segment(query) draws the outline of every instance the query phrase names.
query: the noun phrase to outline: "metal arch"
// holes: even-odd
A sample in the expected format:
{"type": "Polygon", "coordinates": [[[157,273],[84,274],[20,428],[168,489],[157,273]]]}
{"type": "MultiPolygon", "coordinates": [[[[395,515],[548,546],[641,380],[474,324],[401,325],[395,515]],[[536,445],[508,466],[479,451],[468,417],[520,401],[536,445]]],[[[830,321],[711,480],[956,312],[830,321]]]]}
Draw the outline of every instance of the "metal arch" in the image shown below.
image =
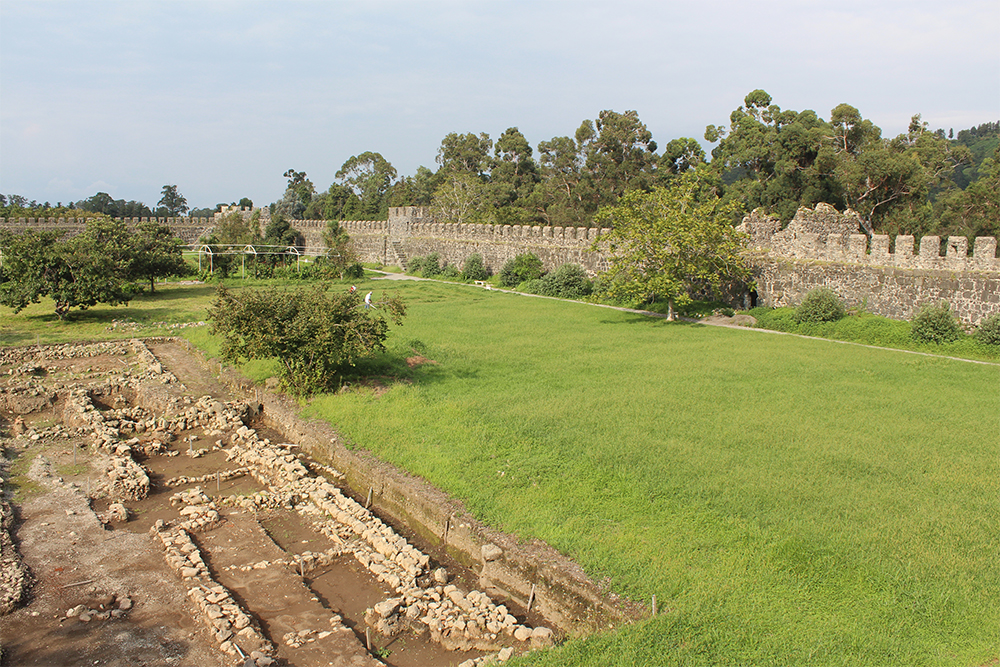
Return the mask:
{"type": "Polygon", "coordinates": [[[213,258],[215,254],[211,246],[204,244],[198,248],[199,266],[199,274],[202,270],[202,255],[206,252],[208,254],[210,261],[210,274],[214,272],[214,263],[213,258]]]}
{"type": "Polygon", "coordinates": [[[286,249],[284,254],[288,255],[290,254],[296,256],[296,268],[298,273],[301,273],[301,267],[300,262],[301,258],[301,254],[297,247],[289,245],[286,249]]]}

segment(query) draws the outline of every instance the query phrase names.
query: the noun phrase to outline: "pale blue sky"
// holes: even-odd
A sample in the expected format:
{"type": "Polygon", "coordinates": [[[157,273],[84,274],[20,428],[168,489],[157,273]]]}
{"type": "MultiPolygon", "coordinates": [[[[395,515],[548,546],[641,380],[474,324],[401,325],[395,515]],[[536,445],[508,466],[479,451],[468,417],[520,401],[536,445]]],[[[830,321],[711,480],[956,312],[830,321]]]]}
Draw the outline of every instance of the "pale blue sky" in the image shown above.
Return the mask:
{"type": "Polygon", "coordinates": [[[701,139],[706,124],[724,124],[748,91],[763,87],[783,109],[813,109],[824,119],[838,103],[851,103],[892,137],[904,131],[911,115],[919,112],[932,128],[961,129],[1000,117],[1000,1],[844,0],[834,3],[803,0],[638,0],[378,1],[246,2],[196,1],[148,2],[0,0],[0,192],[54,203],[82,199],[99,191],[156,205],[163,184],[176,184],[193,208],[250,197],[258,206],[281,198],[286,168],[306,171],[319,190],[327,189],[345,159],[365,151],[379,151],[405,176],[422,164],[434,170],[438,146],[448,132],[486,132],[495,140],[507,127],[518,126],[533,146],[555,136],[572,135],[583,120],[595,118],[602,109],[636,110],[661,146],[681,135],[701,139]]]}

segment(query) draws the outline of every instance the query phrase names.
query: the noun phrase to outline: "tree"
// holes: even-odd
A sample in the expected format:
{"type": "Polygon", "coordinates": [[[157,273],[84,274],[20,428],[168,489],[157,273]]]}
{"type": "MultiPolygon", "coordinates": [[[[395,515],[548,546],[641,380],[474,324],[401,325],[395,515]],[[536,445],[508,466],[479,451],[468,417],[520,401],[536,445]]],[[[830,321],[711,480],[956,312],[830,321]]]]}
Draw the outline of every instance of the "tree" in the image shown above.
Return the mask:
{"type": "Polygon", "coordinates": [[[489,153],[493,143],[488,134],[481,132],[478,136],[472,133],[464,134],[450,133],[443,139],[436,160],[440,166],[440,171],[446,173],[461,173],[468,174],[478,177],[484,177],[490,166],[489,153]]]}
{"type": "Polygon", "coordinates": [[[150,293],[155,293],[155,279],[172,275],[186,275],[188,268],[182,254],[183,242],[174,236],[169,227],[154,221],[145,221],[136,226],[129,238],[129,246],[131,254],[127,275],[130,280],[149,280],[150,293]]]}
{"type": "Polygon", "coordinates": [[[4,259],[4,281],[0,286],[0,303],[18,312],[31,303],[38,303],[42,297],[52,298],[55,303],[55,314],[63,320],[72,308],[86,309],[100,303],[115,305],[128,303],[138,290],[130,283],[131,252],[128,247],[129,233],[123,226],[107,218],[89,219],[84,232],[66,241],[61,240],[58,233],[29,231],[17,236],[8,233],[2,240],[4,259]]]}
{"type": "Polygon", "coordinates": [[[701,181],[698,172],[681,175],[670,188],[658,187],[650,192],[628,191],[615,206],[602,208],[597,217],[611,224],[611,230],[595,241],[593,248],[607,251],[611,266],[603,275],[615,296],[641,301],[657,296],[668,299],[668,319],[673,319],[674,305],[690,302],[692,292],[707,288],[718,294],[727,281],[749,281],[750,273],[742,254],[746,238],[729,225],[736,203],[722,203],[701,181]]]}
{"type": "Polygon", "coordinates": [[[176,185],[164,185],[162,189],[162,196],[158,203],[158,207],[164,211],[166,217],[175,217],[182,216],[189,210],[186,199],[179,193],[176,185]]]}
{"type": "Polygon", "coordinates": [[[436,219],[445,222],[464,224],[477,221],[488,205],[487,199],[487,186],[480,178],[468,173],[451,173],[446,175],[443,183],[436,191],[433,199],[431,208],[436,219]]]}
{"type": "Polygon", "coordinates": [[[842,207],[843,200],[832,172],[833,162],[819,159],[825,140],[833,134],[829,126],[810,110],[799,112],[782,109],[772,102],[771,96],[763,90],[754,90],[745,97],[744,104],[730,114],[730,129],[712,125],[706,127],[705,140],[720,143],[712,152],[711,168],[727,185],[723,193],[723,200],[740,203],[739,213],[763,207],[788,222],[800,206],[811,206],[820,201],[842,207]]]}
{"type": "Polygon", "coordinates": [[[323,233],[323,237],[327,250],[325,261],[330,264],[334,272],[342,279],[349,266],[358,262],[357,255],[350,244],[350,238],[346,231],[339,224],[338,220],[329,220],[323,233]]]}
{"type": "Polygon", "coordinates": [[[289,219],[302,219],[304,213],[311,203],[316,193],[314,185],[307,177],[306,172],[298,172],[289,168],[283,175],[289,180],[282,200],[276,204],[275,212],[280,213],[289,219]]]}
{"type": "Polygon", "coordinates": [[[991,158],[984,159],[978,169],[979,178],[968,185],[965,189],[952,193],[945,201],[941,222],[958,233],[971,237],[984,236],[1000,237],[1000,148],[997,148],[991,158]]]}
{"type": "Polygon", "coordinates": [[[584,165],[586,161],[585,146],[594,133],[591,122],[586,120],[576,132],[576,139],[568,137],[555,137],[549,141],[540,142],[538,147],[543,181],[537,188],[533,197],[536,210],[547,223],[556,226],[589,226],[590,217],[597,209],[594,201],[592,180],[584,173],[584,165]]]}
{"type": "Polygon", "coordinates": [[[336,175],[358,198],[360,205],[360,212],[352,219],[370,220],[387,219],[388,211],[387,195],[397,174],[396,169],[378,152],[366,152],[357,156],[353,156],[346,161],[336,175]]]}
{"type": "Polygon", "coordinates": [[[390,322],[400,325],[406,312],[403,302],[393,297],[383,297],[370,309],[364,306],[358,293],[328,292],[325,284],[310,288],[290,290],[277,288],[233,291],[220,287],[209,313],[212,334],[222,336],[221,357],[228,361],[275,358],[280,361],[280,377],[293,393],[304,394],[335,388],[342,374],[360,359],[384,350],[390,322]]]}
{"type": "Polygon", "coordinates": [[[661,177],[669,181],[673,177],[706,163],[706,156],[704,150],[698,142],[692,138],[684,137],[672,140],[666,146],[658,164],[658,171],[661,177]]]}
{"type": "Polygon", "coordinates": [[[657,145],[650,132],[634,110],[618,113],[611,110],[603,110],[598,116],[596,123],[596,134],[588,145],[586,167],[593,175],[602,198],[601,204],[614,202],[622,194],[631,189],[644,189],[651,184],[656,156],[657,145]]]}

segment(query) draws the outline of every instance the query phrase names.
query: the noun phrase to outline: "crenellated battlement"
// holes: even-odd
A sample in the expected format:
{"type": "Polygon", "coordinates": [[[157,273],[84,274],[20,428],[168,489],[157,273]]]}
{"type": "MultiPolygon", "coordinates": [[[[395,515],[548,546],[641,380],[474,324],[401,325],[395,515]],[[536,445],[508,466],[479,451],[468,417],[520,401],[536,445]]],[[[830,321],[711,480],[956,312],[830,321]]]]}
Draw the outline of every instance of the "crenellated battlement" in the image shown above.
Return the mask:
{"type": "Polygon", "coordinates": [[[766,252],[773,257],[920,270],[1000,272],[1000,260],[997,256],[997,239],[993,237],[977,237],[970,248],[968,239],[963,236],[950,236],[944,239],[938,236],[924,236],[918,240],[912,235],[874,235],[870,238],[860,232],[860,223],[854,211],[839,212],[825,204],[818,204],[815,209],[801,208],[786,228],[781,230],[779,220],[757,210],[745,217],[738,229],[748,234],[751,248],[766,252]]]}

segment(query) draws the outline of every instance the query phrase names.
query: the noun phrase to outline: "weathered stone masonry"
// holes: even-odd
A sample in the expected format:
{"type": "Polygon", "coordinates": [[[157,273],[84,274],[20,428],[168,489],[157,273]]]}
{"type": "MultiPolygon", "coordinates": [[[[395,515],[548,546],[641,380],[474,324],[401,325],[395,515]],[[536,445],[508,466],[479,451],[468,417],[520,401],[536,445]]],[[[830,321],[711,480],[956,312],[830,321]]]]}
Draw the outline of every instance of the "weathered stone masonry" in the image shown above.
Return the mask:
{"type": "Polygon", "coordinates": [[[923,237],[917,245],[913,236],[874,235],[870,238],[857,232],[859,226],[856,213],[839,213],[830,206],[820,204],[814,209],[801,208],[783,231],[778,221],[756,211],[745,218],[740,228],[750,235],[758,303],[775,307],[797,305],[810,290],[820,287],[830,288],[847,303],[890,318],[909,319],[924,304],[947,301],[957,316],[966,324],[976,324],[989,315],[1000,312],[1000,259],[996,257],[997,241],[994,237],[976,237],[970,255],[967,238],[951,236],[944,241],[938,236],[923,237]]]}
{"type": "MultiPolygon", "coordinates": [[[[1000,261],[995,237],[976,238],[970,255],[966,237],[940,238],[932,235],[918,240],[911,236],[860,235],[857,215],[850,211],[841,213],[822,203],[811,209],[802,208],[784,230],[777,219],[755,212],[746,218],[740,228],[750,235],[758,304],[776,306],[796,305],[815,287],[828,287],[850,304],[887,317],[908,319],[924,304],[947,300],[957,316],[967,324],[977,324],[988,315],[1000,312],[1000,261]]],[[[437,252],[443,262],[460,268],[468,256],[478,252],[494,273],[517,254],[532,252],[540,258],[547,271],[566,263],[576,263],[594,275],[608,266],[606,256],[589,250],[601,230],[586,228],[437,223],[423,206],[390,208],[388,221],[341,221],[362,261],[404,266],[409,258],[437,252]]],[[[54,229],[75,233],[83,228],[84,220],[48,219],[0,220],[0,227],[16,231],[54,229]]],[[[160,220],[190,245],[214,229],[215,219],[169,218],[160,220]]],[[[326,220],[299,220],[294,223],[304,236],[306,248],[322,248],[326,220]]],[[[136,225],[140,219],[129,219],[122,222],[136,225]]]]}

